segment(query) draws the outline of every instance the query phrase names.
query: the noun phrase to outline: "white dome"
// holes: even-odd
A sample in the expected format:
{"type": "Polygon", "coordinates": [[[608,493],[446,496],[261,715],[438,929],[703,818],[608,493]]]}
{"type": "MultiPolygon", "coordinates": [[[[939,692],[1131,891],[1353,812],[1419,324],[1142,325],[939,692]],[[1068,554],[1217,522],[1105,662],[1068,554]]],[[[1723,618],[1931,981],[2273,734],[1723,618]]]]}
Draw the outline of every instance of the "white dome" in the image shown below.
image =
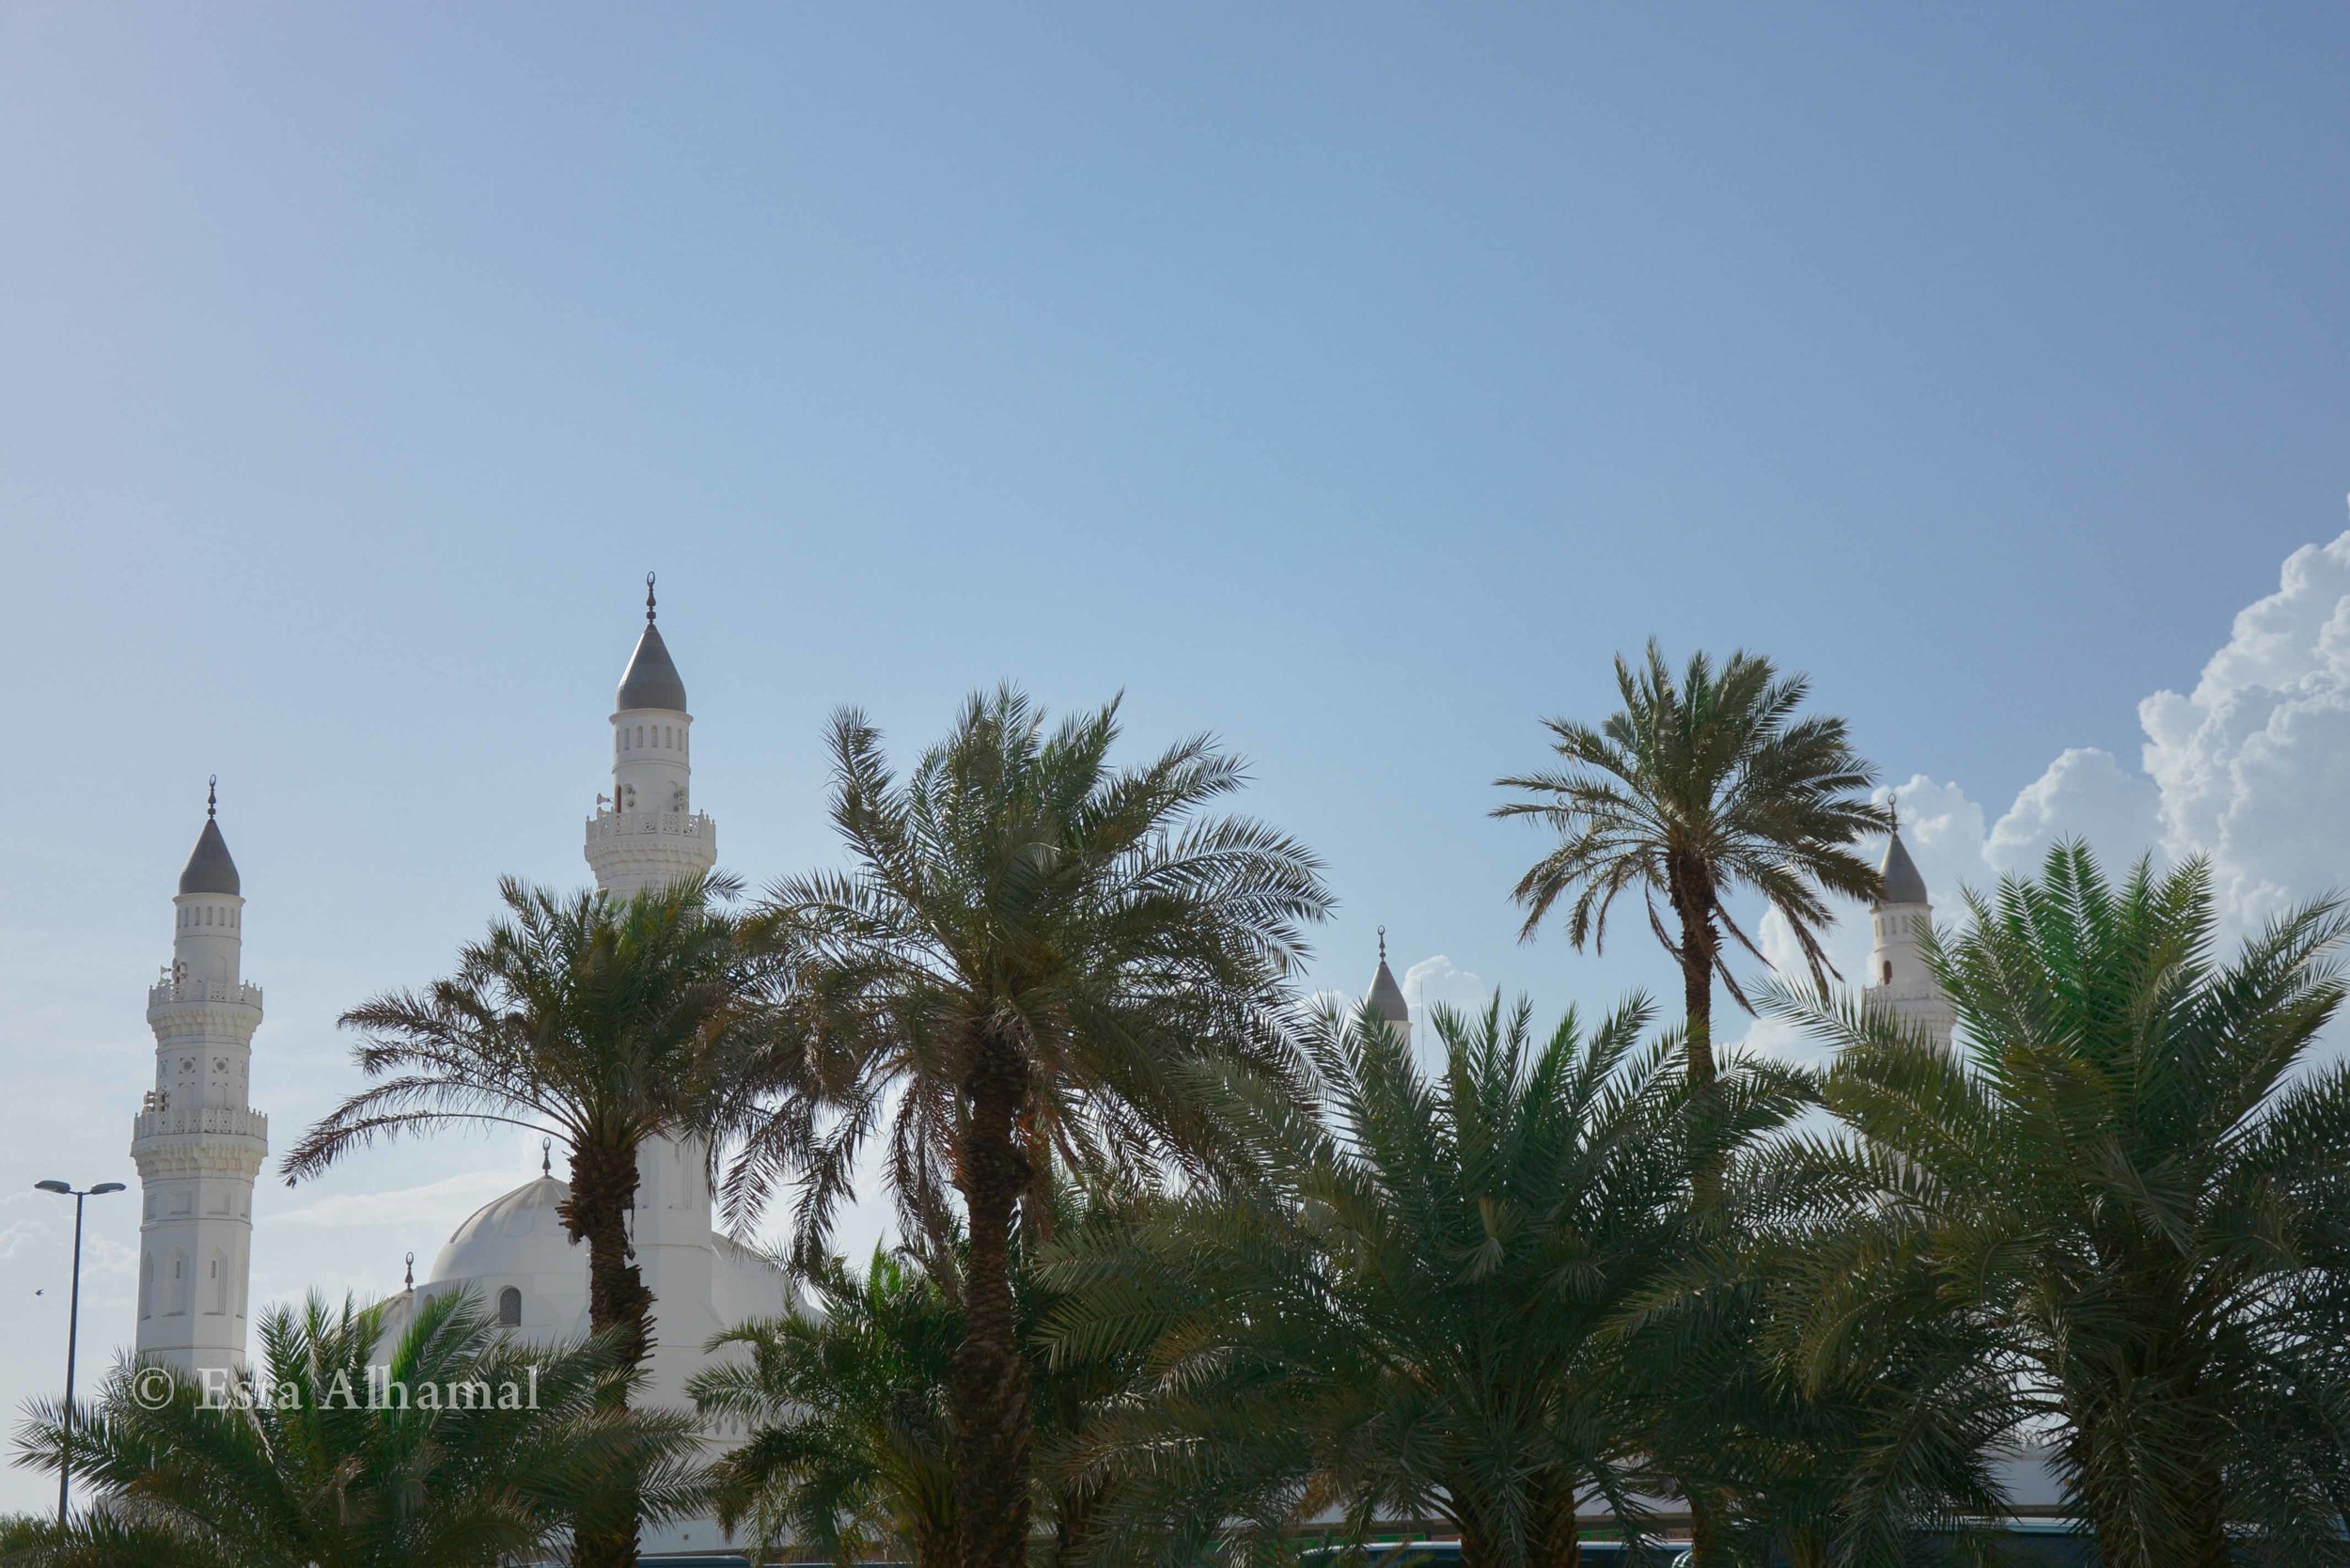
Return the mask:
{"type": "MultiPolygon", "coordinates": [[[[582,1337],[588,1332],[588,1248],[571,1240],[557,1209],[570,1196],[567,1183],[545,1176],[510,1191],[476,1212],[458,1227],[434,1261],[429,1278],[415,1289],[417,1301],[456,1289],[471,1289],[487,1311],[496,1314],[505,1290],[520,1292],[521,1330],[538,1340],[582,1337]]],[[[698,1309],[672,1308],[689,1323],[706,1317],[715,1328],[797,1309],[786,1275],[771,1259],[715,1231],[710,1235],[710,1297],[698,1309]]]]}
{"type": "Polygon", "coordinates": [[[557,1209],[569,1197],[568,1184],[543,1176],[509,1192],[477,1211],[459,1226],[437,1255],[428,1278],[431,1283],[478,1278],[490,1273],[577,1271],[584,1277],[588,1257],[569,1238],[557,1209]]]}
{"type": "Polygon", "coordinates": [[[497,1313],[501,1293],[510,1288],[521,1292],[521,1327],[536,1336],[551,1338],[583,1335],[588,1331],[588,1250],[570,1239],[557,1207],[569,1198],[568,1184],[551,1177],[542,1177],[509,1192],[475,1213],[458,1227],[437,1256],[421,1293],[438,1294],[449,1289],[468,1287],[478,1295],[485,1309],[497,1313]]]}

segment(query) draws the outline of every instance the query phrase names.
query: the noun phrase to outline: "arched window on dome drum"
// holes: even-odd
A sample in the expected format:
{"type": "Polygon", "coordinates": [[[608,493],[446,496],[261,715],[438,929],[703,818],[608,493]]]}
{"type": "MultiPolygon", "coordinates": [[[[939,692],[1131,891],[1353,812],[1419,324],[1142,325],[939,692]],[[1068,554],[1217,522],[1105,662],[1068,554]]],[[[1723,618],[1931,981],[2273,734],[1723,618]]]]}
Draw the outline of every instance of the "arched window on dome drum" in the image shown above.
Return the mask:
{"type": "Polygon", "coordinates": [[[522,1322],[522,1294],[517,1287],[509,1286],[500,1291],[497,1300],[497,1320],[501,1326],[519,1327],[522,1322]]]}

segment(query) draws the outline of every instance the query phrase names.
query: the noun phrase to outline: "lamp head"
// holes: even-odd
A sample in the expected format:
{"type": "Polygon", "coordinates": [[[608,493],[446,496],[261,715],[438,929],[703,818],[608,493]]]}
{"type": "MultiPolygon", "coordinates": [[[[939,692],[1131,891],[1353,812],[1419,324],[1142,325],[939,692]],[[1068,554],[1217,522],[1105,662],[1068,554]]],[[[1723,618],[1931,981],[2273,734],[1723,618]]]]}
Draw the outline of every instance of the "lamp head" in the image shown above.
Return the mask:
{"type": "Polygon", "coordinates": [[[98,1184],[88,1191],[92,1196],[117,1192],[125,1190],[125,1184],[118,1182],[110,1182],[98,1184]]]}
{"type": "Polygon", "coordinates": [[[36,1182],[36,1189],[61,1194],[70,1195],[72,1190],[69,1183],[54,1179],[36,1182]]]}

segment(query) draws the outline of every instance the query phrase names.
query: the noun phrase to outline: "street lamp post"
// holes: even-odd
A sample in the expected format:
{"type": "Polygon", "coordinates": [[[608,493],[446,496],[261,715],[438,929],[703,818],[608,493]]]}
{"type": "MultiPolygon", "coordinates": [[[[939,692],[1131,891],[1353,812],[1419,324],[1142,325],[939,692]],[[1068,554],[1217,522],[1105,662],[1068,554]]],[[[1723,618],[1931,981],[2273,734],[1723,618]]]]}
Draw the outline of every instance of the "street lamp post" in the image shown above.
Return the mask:
{"type": "Polygon", "coordinates": [[[76,1189],[65,1181],[44,1180],[36,1184],[37,1189],[73,1197],[76,1204],[70,1307],[69,1341],[63,1427],[67,1447],[60,1456],[58,1520],[60,1529],[67,1525],[70,1495],[70,1443],[72,1425],[76,1355],[78,1347],[78,1300],[83,1232],[83,1208],[86,1198],[126,1190],[123,1183],[101,1183],[86,1190],[76,1189]]]}

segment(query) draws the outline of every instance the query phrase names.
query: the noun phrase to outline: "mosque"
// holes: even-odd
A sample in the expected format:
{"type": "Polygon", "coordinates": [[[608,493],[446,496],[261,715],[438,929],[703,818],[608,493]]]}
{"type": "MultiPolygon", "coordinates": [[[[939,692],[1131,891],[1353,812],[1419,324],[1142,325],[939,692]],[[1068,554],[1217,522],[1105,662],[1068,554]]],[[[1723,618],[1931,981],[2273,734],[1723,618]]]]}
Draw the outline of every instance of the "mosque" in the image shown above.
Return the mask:
{"type": "MultiPolygon", "coordinates": [[[[262,989],[242,978],[242,881],[209,796],[207,819],[177,885],[172,961],[148,994],[148,1020],[156,1041],[156,1074],[134,1120],[132,1150],[143,1190],[135,1354],[189,1372],[243,1366],[246,1348],[253,1186],[268,1152],[268,1119],[248,1104],[251,1042],[262,1017],[262,989]]],[[[714,1229],[705,1146],[658,1139],[643,1150],[631,1234],[659,1325],[644,1398],[650,1403],[684,1406],[686,1380],[711,1359],[700,1347],[724,1327],[797,1309],[788,1279],[774,1263],[714,1229]]],[[[584,855],[599,887],[621,897],[714,867],[717,827],[691,798],[691,716],[684,683],[660,633],[649,578],[645,620],[613,706],[611,791],[585,823],[584,855]]],[[[388,1305],[395,1333],[427,1298],[468,1289],[516,1332],[550,1339],[582,1336],[588,1326],[586,1248],[569,1239],[557,1213],[569,1187],[548,1168],[469,1216],[443,1245],[422,1283],[412,1278],[388,1305]]],[[[1948,1043],[1952,1016],[1918,948],[1933,915],[1924,882],[1896,832],[1884,852],[1885,898],[1872,908],[1869,996],[1948,1043]]],[[[728,1544],[713,1521],[703,1518],[646,1530],[647,1554],[706,1552],[728,1544]]],[[[1386,961],[1384,946],[1368,1000],[1374,1013],[1408,1034],[1412,1021],[1404,994],[1386,961]]]]}
{"type": "MultiPolygon", "coordinates": [[[[247,1101],[251,1042],[262,1017],[262,990],[242,977],[242,881],[216,817],[216,802],[208,801],[207,820],[177,886],[172,962],[148,995],[148,1018],[156,1041],[156,1078],[135,1119],[132,1149],[143,1189],[135,1354],[189,1372],[243,1366],[246,1347],[253,1186],[268,1152],[268,1121],[247,1101]]],[[[795,1309],[795,1296],[780,1268],[714,1228],[705,1146],[662,1138],[641,1151],[631,1235],[658,1325],[643,1401],[683,1407],[686,1380],[711,1359],[700,1348],[723,1327],[795,1309]]],[[[619,898],[713,868],[717,826],[691,797],[691,715],[684,684],[658,627],[650,581],[645,622],[613,702],[611,786],[585,824],[584,854],[598,886],[619,898]]],[[[589,1325],[587,1248],[570,1239],[556,1211],[570,1190],[547,1164],[540,1176],[485,1205],[455,1229],[421,1282],[413,1279],[388,1302],[387,1330],[397,1334],[425,1299],[467,1289],[518,1333],[549,1340],[585,1335],[589,1325]]],[[[645,1530],[647,1554],[699,1553],[728,1544],[714,1521],[701,1518],[645,1530]]]]}

